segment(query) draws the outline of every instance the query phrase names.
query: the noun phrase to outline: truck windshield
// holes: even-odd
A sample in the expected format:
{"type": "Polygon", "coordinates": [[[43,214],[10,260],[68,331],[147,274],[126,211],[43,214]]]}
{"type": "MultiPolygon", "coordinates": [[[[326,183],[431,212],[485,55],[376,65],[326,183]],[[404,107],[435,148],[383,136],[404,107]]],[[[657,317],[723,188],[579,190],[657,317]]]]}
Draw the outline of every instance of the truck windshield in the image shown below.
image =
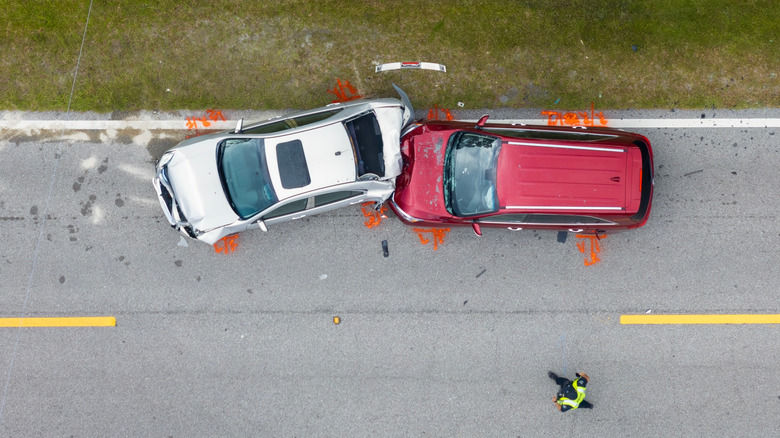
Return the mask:
{"type": "Polygon", "coordinates": [[[495,212],[499,209],[496,186],[497,161],[502,142],[500,138],[487,135],[464,131],[460,131],[452,135],[448,143],[444,166],[444,190],[445,204],[449,212],[456,216],[471,216],[495,212]]]}

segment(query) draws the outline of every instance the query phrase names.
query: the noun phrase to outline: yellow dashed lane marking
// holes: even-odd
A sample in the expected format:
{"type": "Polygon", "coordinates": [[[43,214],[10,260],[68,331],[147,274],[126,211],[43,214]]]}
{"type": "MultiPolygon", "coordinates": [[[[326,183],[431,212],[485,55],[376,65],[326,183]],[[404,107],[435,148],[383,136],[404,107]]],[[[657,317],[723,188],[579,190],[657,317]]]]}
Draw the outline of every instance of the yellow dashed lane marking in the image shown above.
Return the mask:
{"type": "Polygon", "coordinates": [[[108,326],[116,326],[116,317],[40,317],[36,318],[32,317],[25,318],[0,318],[0,327],[85,327],[108,326]]]}
{"type": "Polygon", "coordinates": [[[780,314],[701,314],[679,315],[652,315],[642,314],[640,315],[621,315],[620,320],[620,324],[780,324],[780,314]]]}

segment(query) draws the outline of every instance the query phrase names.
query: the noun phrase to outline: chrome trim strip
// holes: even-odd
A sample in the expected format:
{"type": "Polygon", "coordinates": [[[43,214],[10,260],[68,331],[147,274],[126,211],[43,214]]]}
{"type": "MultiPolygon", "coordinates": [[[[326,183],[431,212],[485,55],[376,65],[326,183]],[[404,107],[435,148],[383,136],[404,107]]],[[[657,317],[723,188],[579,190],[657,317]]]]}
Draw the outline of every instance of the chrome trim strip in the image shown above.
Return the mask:
{"type": "Polygon", "coordinates": [[[602,210],[615,211],[621,211],[625,209],[621,207],[600,207],[578,206],[506,206],[505,209],[524,210],[589,210],[598,211],[602,210]]]}
{"type": "Polygon", "coordinates": [[[526,146],[530,146],[552,148],[570,149],[583,150],[600,151],[607,152],[624,153],[626,149],[618,149],[604,148],[585,146],[576,146],[553,144],[544,144],[521,142],[507,141],[508,144],[526,146]]]}
{"type": "Polygon", "coordinates": [[[399,207],[394,198],[395,193],[394,191],[389,200],[392,203],[396,210],[396,213],[400,214],[403,218],[410,222],[422,222],[423,220],[412,216],[407,213],[402,209],[399,207]]]}

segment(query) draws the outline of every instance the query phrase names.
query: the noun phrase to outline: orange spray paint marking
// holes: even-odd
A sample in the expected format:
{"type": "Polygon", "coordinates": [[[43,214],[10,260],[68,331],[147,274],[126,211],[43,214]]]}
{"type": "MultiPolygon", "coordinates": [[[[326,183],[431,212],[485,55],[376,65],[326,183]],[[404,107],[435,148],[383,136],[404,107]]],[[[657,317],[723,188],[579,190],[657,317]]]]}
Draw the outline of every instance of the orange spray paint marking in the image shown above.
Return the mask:
{"type": "MultiPolygon", "coordinates": [[[[603,239],[607,237],[605,234],[576,234],[576,238],[581,239],[587,239],[590,244],[589,252],[590,254],[590,259],[585,258],[584,263],[585,266],[590,266],[601,261],[598,256],[600,249],[599,240],[603,239]]],[[[582,253],[586,253],[586,241],[585,240],[576,243],[578,250],[582,253]]]]}
{"type": "Polygon", "coordinates": [[[222,121],[226,121],[226,120],[222,114],[221,111],[217,110],[209,109],[207,112],[208,118],[213,121],[216,122],[220,120],[222,121]]]}
{"type": "Polygon", "coordinates": [[[437,250],[439,243],[444,243],[444,238],[450,230],[449,228],[433,228],[429,229],[417,228],[413,228],[413,230],[419,237],[420,241],[423,245],[427,245],[430,241],[430,239],[424,237],[424,234],[431,233],[433,240],[433,249],[437,250]]]}
{"type": "Polygon", "coordinates": [[[238,246],[237,242],[238,234],[232,234],[224,237],[218,241],[213,245],[216,253],[221,253],[228,254],[236,250],[238,246]]]}
{"type": "Polygon", "coordinates": [[[439,118],[439,113],[441,112],[445,119],[449,121],[453,120],[454,117],[449,109],[444,108],[440,108],[435,104],[434,107],[428,111],[427,120],[443,120],[439,118]]]}
{"type": "Polygon", "coordinates": [[[198,129],[198,121],[205,128],[209,127],[211,124],[210,120],[214,122],[220,121],[227,121],[221,112],[222,111],[210,109],[206,111],[207,115],[199,117],[187,117],[186,124],[188,130],[198,129]]]}
{"type": "Polygon", "coordinates": [[[211,121],[215,122],[222,121],[226,121],[224,115],[218,110],[210,109],[206,111],[207,115],[199,117],[187,117],[186,124],[188,130],[194,130],[195,132],[186,136],[187,139],[214,132],[214,128],[203,131],[201,129],[207,128],[211,125],[211,121]],[[198,122],[200,122],[201,127],[198,126],[198,122]]]}
{"type": "Polygon", "coordinates": [[[565,112],[545,110],[540,112],[542,115],[547,116],[547,126],[605,126],[609,123],[601,111],[595,112],[594,104],[592,101],[590,112],[565,112]],[[598,125],[595,123],[598,117],[598,125]]]}
{"type": "Polygon", "coordinates": [[[337,86],[332,89],[328,89],[327,92],[335,95],[338,98],[330,103],[344,102],[357,99],[365,97],[363,95],[357,94],[357,89],[348,82],[350,81],[343,81],[339,78],[337,78],[337,86]]]}
{"type": "Polygon", "coordinates": [[[372,202],[367,202],[360,205],[364,217],[370,218],[363,224],[368,228],[374,228],[380,224],[382,219],[386,218],[388,217],[384,214],[387,209],[383,204],[378,211],[372,207],[376,204],[372,202]]]}
{"type": "Polygon", "coordinates": [[[202,126],[205,127],[209,127],[211,123],[210,123],[206,117],[207,116],[202,116],[204,117],[188,117],[187,120],[187,128],[190,129],[197,129],[198,127],[198,122],[201,122],[202,126]]]}

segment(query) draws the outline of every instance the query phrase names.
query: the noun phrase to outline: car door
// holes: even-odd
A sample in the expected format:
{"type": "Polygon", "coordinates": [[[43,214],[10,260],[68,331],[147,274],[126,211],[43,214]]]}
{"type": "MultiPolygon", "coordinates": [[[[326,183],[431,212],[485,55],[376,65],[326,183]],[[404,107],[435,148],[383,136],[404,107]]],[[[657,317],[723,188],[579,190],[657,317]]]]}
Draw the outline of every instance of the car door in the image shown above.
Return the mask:
{"type": "Polygon", "coordinates": [[[480,218],[475,220],[475,222],[482,226],[502,228],[506,228],[513,231],[517,231],[522,230],[528,215],[520,213],[503,213],[480,218]]]}
{"type": "Polygon", "coordinates": [[[580,232],[588,230],[610,228],[616,224],[610,221],[592,216],[559,214],[528,214],[525,220],[526,228],[541,229],[566,230],[570,232],[580,232]]]}
{"type": "Polygon", "coordinates": [[[506,228],[512,231],[518,231],[524,229],[541,229],[564,230],[571,232],[582,232],[587,230],[611,228],[617,224],[597,217],[576,215],[544,214],[503,213],[480,218],[475,220],[474,224],[481,226],[506,228]]]}
{"type": "Polygon", "coordinates": [[[306,210],[310,202],[312,202],[310,197],[302,197],[279,203],[272,209],[263,213],[260,218],[260,222],[269,225],[295,220],[305,217],[307,214],[306,210]]]}
{"type": "Polygon", "coordinates": [[[339,189],[335,190],[315,192],[292,200],[280,203],[272,209],[262,214],[259,220],[266,225],[272,225],[284,222],[300,219],[304,217],[317,214],[351,205],[368,201],[366,191],[358,189],[339,189]]]}
{"type": "Polygon", "coordinates": [[[355,189],[349,190],[343,189],[321,193],[313,196],[313,204],[308,211],[311,214],[317,214],[345,207],[351,205],[361,203],[366,201],[366,191],[355,189]]]}

